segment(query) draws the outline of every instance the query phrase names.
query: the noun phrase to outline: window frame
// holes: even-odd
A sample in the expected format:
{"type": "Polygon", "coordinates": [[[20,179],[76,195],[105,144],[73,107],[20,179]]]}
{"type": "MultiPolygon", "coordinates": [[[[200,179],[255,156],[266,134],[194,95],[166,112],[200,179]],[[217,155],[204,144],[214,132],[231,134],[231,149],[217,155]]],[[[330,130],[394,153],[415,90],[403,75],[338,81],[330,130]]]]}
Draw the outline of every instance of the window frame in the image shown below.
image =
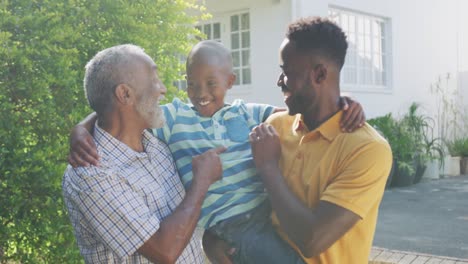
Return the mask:
{"type": "Polygon", "coordinates": [[[328,9],[328,17],[342,27],[348,38],[348,49],[345,64],[341,72],[340,81],[340,85],[343,91],[352,91],[376,93],[392,93],[393,78],[392,80],[392,51],[391,20],[386,17],[366,13],[341,7],[330,5],[328,9]],[[355,83],[346,83],[345,80],[346,69],[355,69],[351,76],[356,80],[355,83]],[[380,73],[382,85],[376,82],[379,70],[372,66],[376,61],[381,68],[383,73],[380,73]],[[354,56],[354,64],[350,64],[350,60],[349,56],[354,56]],[[348,21],[344,22],[340,21],[343,17],[347,17],[348,21]],[[354,17],[354,23],[349,23],[350,17],[354,17]],[[375,29],[377,24],[381,26],[380,31],[375,29]],[[339,17],[333,17],[333,11],[339,17]],[[372,81],[368,83],[369,74],[372,81]],[[359,21],[364,21],[360,25],[359,21]],[[366,27],[368,21],[369,28],[366,27]],[[358,31],[362,28],[362,32],[358,31]]]}

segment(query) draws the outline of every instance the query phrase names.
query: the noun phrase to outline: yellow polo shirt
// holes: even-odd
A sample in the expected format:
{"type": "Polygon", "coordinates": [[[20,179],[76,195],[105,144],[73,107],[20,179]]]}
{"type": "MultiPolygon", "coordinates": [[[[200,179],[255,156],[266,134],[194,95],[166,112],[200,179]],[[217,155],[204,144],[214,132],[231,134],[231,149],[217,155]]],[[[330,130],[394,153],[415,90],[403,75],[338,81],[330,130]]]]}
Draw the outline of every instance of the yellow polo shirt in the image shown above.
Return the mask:
{"type": "MultiPolygon", "coordinates": [[[[368,124],[352,133],[342,133],[339,124],[342,112],[336,114],[315,130],[309,132],[300,115],[291,116],[283,112],[271,116],[267,122],[274,126],[280,136],[282,148],[282,155],[280,161],[280,166],[283,175],[290,189],[311,209],[315,208],[320,200],[326,201],[347,209],[360,216],[361,220],[329,248],[317,257],[303,259],[308,263],[367,263],[373,240],[378,214],[378,208],[383,195],[385,185],[392,163],[392,156],[390,147],[386,141],[368,124]]],[[[299,251],[282,230],[274,212],[272,216],[273,223],[278,229],[279,233],[299,251]]]]}

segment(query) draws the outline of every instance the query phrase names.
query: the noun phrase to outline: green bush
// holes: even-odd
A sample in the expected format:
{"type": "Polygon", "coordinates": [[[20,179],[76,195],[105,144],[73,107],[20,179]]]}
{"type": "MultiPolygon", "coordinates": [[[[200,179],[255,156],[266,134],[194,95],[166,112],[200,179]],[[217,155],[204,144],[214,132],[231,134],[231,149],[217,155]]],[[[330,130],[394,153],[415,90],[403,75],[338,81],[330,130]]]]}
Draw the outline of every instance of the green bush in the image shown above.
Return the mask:
{"type": "Polygon", "coordinates": [[[397,119],[393,118],[391,113],[384,116],[373,118],[367,122],[376,128],[387,140],[392,148],[393,157],[397,162],[397,168],[401,175],[411,175],[417,172],[416,178],[418,182],[425,169],[425,165],[428,161],[438,159],[442,163],[444,154],[440,139],[435,137],[433,132],[434,124],[434,120],[418,111],[420,106],[416,103],[412,103],[407,111],[401,118],[397,119]]]}
{"type": "Polygon", "coordinates": [[[174,96],[186,96],[171,85],[171,81],[178,79],[181,66],[177,54],[186,54],[199,33],[193,27],[199,17],[186,15],[186,9],[194,9],[193,13],[204,15],[202,9],[194,4],[195,0],[175,0],[153,1],[148,0],[130,1],[105,0],[99,1],[72,0],[2,0],[0,6],[0,151],[0,262],[17,261],[24,263],[82,263],[63,202],[61,188],[61,180],[65,168],[68,149],[68,136],[71,127],[90,112],[83,94],[82,81],[86,62],[100,50],[117,44],[132,43],[145,48],[146,52],[155,59],[162,77],[168,88],[168,101],[174,96]]]}
{"type": "MultiPolygon", "coordinates": [[[[393,118],[392,114],[390,112],[389,114],[369,120],[368,123],[377,129],[388,142],[392,150],[393,158],[398,161],[398,169],[402,169],[409,164],[412,164],[412,161],[415,154],[416,146],[416,141],[414,136],[411,132],[410,128],[404,121],[393,118]]],[[[409,172],[413,172],[410,169],[409,172]]]]}

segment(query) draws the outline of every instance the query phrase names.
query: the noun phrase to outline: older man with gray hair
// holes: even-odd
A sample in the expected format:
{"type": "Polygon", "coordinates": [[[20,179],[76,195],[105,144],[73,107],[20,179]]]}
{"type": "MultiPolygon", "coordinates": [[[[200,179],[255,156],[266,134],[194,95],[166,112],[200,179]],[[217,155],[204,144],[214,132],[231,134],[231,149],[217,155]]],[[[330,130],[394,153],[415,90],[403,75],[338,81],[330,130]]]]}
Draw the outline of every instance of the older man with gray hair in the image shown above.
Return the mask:
{"type": "Polygon", "coordinates": [[[203,263],[203,253],[201,247],[202,230],[196,228],[202,202],[210,185],[221,177],[221,163],[218,155],[224,148],[213,149],[193,158],[194,179],[190,188],[185,191],[177,173],[171,154],[168,147],[145,130],[164,125],[164,116],[159,106],[159,101],[167,91],[158,76],[156,64],[141,48],[133,45],[121,45],[106,49],[98,53],[86,66],[84,85],[86,95],[91,107],[97,114],[97,121],[94,127],[93,139],[101,159],[99,166],[73,168],[68,165],[63,180],[63,189],[65,201],[74,230],[78,245],[86,263],[148,263],[152,262],[171,263],[203,263]]]}

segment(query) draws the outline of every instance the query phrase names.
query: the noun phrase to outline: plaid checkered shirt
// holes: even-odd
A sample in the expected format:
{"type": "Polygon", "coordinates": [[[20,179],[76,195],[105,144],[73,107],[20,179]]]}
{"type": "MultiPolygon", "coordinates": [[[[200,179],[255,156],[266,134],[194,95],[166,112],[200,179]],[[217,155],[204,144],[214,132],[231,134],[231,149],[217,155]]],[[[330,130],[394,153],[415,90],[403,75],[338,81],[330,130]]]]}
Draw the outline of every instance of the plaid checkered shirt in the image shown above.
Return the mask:
{"type": "MultiPolygon", "coordinates": [[[[162,220],[173,212],[183,199],[185,192],[176,170],[172,156],[167,146],[146,131],[142,134],[145,152],[138,153],[103,130],[96,123],[94,131],[94,138],[100,158],[100,166],[72,168],[69,164],[65,172],[62,185],[66,204],[80,251],[84,258],[86,263],[151,263],[137,251],[158,229],[162,220]]],[[[176,263],[203,263],[204,259],[201,245],[202,229],[197,228],[186,248],[178,259],[176,263]]]]}

